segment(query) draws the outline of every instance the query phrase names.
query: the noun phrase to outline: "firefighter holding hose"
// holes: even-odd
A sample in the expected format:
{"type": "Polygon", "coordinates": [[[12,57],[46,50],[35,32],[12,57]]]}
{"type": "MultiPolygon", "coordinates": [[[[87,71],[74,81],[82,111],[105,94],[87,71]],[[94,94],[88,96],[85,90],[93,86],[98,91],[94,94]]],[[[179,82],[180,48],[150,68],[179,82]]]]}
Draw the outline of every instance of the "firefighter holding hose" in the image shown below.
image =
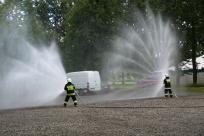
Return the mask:
{"type": "Polygon", "coordinates": [[[77,107],[78,106],[76,98],[76,95],[74,89],[75,91],[75,87],[74,84],[73,84],[71,79],[69,78],[67,79],[68,83],[65,85],[64,89],[67,93],[64,104],[64,106],[65,108],[67,104],[70,97],[72,97],[73,103],[74,101],[74,106],[77,107]]]}
{"type": "Polygon", "coordinates": [[[168,94],[169,94],[171,99],[173,97],[171,87],[171,81],[168,74],[165,74],[165,78],[163,82],[163,83],[165,86],[164,87],[164,91],[165,95],[164,98],[168,98],[168,94]]]}

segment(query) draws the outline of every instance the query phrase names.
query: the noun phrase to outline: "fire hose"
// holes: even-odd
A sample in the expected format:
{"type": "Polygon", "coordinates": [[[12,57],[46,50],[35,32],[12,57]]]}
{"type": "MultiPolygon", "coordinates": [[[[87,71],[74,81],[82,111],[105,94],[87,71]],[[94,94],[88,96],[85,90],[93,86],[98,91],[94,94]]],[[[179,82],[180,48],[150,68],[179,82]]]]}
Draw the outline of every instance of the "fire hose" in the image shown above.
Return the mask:
{"type": "Polygon", "coordinates": [[[178,98],[176,94],[174,89],[172,89],[176,98],[178,98]]]}
{"type": "MultiPolygon", "coordinates": [[[[79,95],[75,92],[76,96],[77,96],[84,106],[91,108],[203,108],[204,106],[102,106],[88,105],[84,103],[79,95]]],[[[176,97],[177,99],[178,97],[176,95],[175,90],[174,93],[176,97]]]]}

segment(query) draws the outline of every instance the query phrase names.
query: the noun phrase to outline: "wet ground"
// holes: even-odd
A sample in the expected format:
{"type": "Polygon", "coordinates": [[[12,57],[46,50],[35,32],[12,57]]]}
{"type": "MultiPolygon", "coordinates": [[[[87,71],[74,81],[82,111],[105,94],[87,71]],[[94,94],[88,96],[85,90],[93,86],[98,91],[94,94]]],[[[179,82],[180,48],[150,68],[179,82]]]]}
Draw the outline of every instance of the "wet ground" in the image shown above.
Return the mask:
{"type": "MultiPolygon", "coordinates": [[[[204,94],[193,94],[179,95],[178,93],[179,98],[171,98],[165,99],[161,97],[138,99],[132,99],[108,101],[104,101],[104,97],[100,102],[100,98],[106,95],[97,95],[96,97],[90,96],[82,96],[80,97],[84,104],[83,104],[78,97],[79,107],[74,107],[71,100],[69,105],[65,108],[60,104],[53,106],[45,106],[6,110],[0,110],[0,136],[15,135],[15,136],[22,135],[51,135],[55,136],[58,135],[95,136],[117,136],[156,135],[185,135],[189,136],[196,135],[204,135],[204,94]],[[94,99],[99,99],[99,102],[94,102],[94,99]]],[[[63,96],[58,99],[58,103],[65,98],[63,96]]]]}

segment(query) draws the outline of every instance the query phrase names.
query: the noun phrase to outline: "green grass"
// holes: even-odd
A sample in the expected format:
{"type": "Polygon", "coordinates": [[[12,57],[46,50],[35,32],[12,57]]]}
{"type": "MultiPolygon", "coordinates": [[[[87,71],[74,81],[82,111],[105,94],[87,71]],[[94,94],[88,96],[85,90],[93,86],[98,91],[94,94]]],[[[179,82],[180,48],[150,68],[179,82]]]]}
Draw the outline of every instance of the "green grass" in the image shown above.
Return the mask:
{"type": "Polygon", "coordinates": [[[185,87],[204,87],[204,84],[200,84],[194,85],[195,84],[190,84],[185,87]]]}
{"type": "MultiPolygon", "coordinates": [[[[204,93],[204,84],[200,84],[196,85],[188,84],[190,85],[179,87],[175,87],[171,88],[176,90],[176,92],[181,92],[183,91],[191,93],[204,93]]],[[[114,86],[112,83],[113,82],[109,82],[110,87],[112,90],[119,89],[127,89],[132,88],[138,83],[134,82],[125,82],[125,84],[122,84],[122,82],[115,82],[114,86]]]]}
{"type": "Polygon", "coordinates": [[[192,85],[194,84],[190,84],[186,86],[186,91],[189,92],[196,92],[203,93],[204,91],[204,84],[200,84],[192,85]]]}
{"type": "Polygon", "coordinates": [[[115,84],[112,84],[112,82],[109,82],[110,87],[116,89],[126,89],[134,87],[136,84],[136,82],[125,82],[125,84],[122,84],[122,82],[115,82],[115,84]]]}
{"type": "Polygon", "coordinates": [[[183,91],[191,93],[204,93],[204,87],[190,87],[186,86],[188,87],[177,87],[173,89],[176,89],[176,91],[183,91]]]}

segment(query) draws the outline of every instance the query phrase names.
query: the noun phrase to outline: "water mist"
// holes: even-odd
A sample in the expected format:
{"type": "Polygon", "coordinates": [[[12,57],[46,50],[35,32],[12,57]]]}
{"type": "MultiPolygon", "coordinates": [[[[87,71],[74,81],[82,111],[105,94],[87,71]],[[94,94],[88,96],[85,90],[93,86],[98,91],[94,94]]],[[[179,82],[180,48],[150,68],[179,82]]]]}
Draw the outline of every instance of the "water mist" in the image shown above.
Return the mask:
{"type": "Polygon", "coordinates": [[[1,33],[1,37],[2,41],[0,43],[0,77],[1,75],[0,82],[0,109],[5,109],[16,108],[37,106],[41,106],[47,104],[49,105],[51,101],[53,105],[53,100],[61,94],[63,90],[64,85],[66,82],[66,75],[60,59],[60,57],[56,46],[54,43],[49,46],[45,46],[40,48],[37,48],[31,45],[23,36],[19,36],[18,32],[13,29],[10,34],[7,29],[1,33]]]}
{"type": "Polygon", "coordinates": [[[145,98],[163,96],[163,83],[164,75],[169,72],[172,67],[175,68],[175,60],[178,59],[177,56],[178,51],[177,48],[178,44],[177,39],[175,33],[172,29],[171,24],[167,21],[162,20],[160,15],[155,16],[149,7],[146,8],[146,14],[142,15],[142,14],[138,15],[137,20],[133,25],[126,25],[124,26],[120,35],[115,37],[113,44],[114,45],[113,52],[110,53],[108,57],[109,62],[106,64],[112,64],[111,69],[115,72],[119,71],[120,72],[123,70],[135,76],[137,82],[143,78],[148,76],[152,72],[158,71],[162,74],[157,75],[158,81],[159,79],[159,84],[149,87],[141,88],[137,87],[133,89],[129,93],[126,89],[122,96],[118,95],[113,95],[111,99],[139,98],[145,98]]]}

